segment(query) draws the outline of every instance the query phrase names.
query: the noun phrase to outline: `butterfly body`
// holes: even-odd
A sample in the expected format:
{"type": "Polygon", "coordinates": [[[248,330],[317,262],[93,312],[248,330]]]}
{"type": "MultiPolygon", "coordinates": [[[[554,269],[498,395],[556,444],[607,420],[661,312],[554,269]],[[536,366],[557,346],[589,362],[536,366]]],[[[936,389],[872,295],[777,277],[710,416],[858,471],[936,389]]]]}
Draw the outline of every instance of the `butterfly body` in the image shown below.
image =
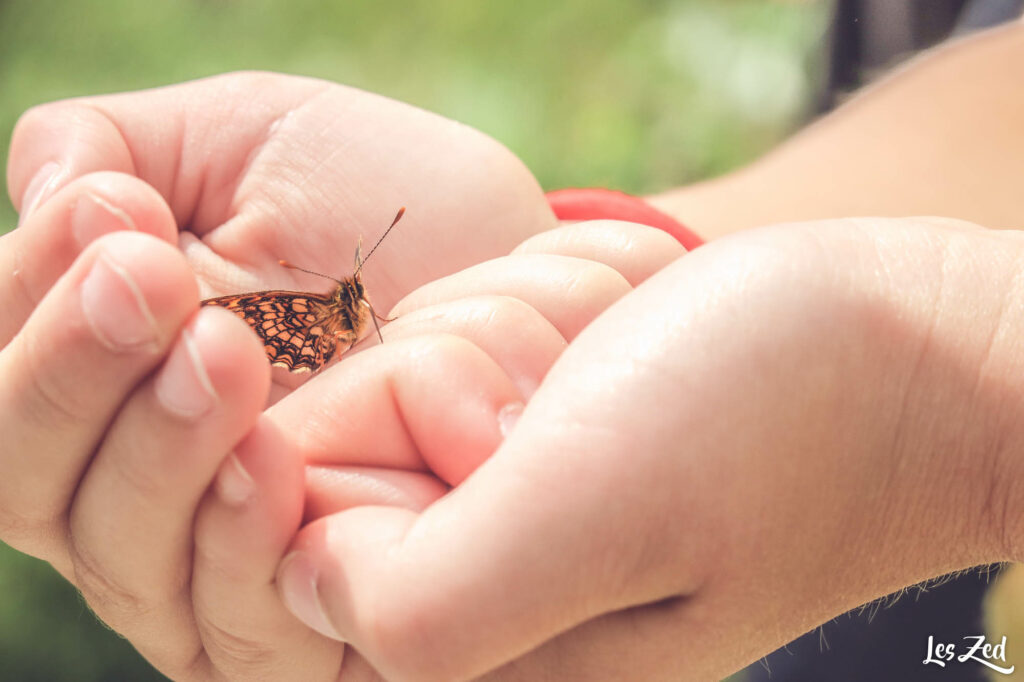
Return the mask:
{"type": "MultiPolygon", "coordinates": [[[[241,317],[259,335],[271,365],[283,367],[294,373],[319,371],[337,355],[344,353],[363,336],[369,321],[376,325],[377,316],[367,298],[360,272],[365,261],[361,256],[361,242],[356,248],[354,273],[350,278],[338,279],[281,262],[283,266],[333,280],[337,286],[326,294],[273,290],[223,296],[204,300],[200,305],[223,307],[241,317]]],[[[370,256],[405,213],[403,207],[366,258],[370,256]]]]}

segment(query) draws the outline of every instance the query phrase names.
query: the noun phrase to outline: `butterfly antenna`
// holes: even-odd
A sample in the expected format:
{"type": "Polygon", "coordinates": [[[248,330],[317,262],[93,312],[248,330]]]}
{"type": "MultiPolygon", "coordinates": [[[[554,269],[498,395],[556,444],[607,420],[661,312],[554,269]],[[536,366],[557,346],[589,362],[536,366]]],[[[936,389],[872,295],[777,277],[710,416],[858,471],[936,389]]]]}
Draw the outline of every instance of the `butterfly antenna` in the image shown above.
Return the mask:
{"type": "Polygon", "coordinates": [[[323,274],[296,266],[284,260],[279,260],[280,265],[286,268],[300,271],[328,279],[340,284],[344,283],[337,279],[323,274]]]}
{"type": "Polygon", "coordinates": [[[392,222],[384,233],[361,261],[356,269],[356,274],[358,274],[365,263],[370,257],[388,234],[395,226],[404,215],[406,207],[400,208],[392,222]]]}

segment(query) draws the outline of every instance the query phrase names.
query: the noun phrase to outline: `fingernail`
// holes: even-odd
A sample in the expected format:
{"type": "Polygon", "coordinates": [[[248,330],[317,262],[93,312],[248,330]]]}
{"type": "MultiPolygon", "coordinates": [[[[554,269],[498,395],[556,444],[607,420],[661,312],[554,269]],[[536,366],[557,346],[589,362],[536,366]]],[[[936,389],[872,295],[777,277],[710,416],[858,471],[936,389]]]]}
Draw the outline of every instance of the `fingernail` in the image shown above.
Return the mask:
{"type": "Polygon", "coordinates": [[[169,412],[188,418],[198,418],[212,409],[217,400],[217,394],[206,370],[199,348],[192,333],[204,334],[203,315],[197,319],[192,331],[186,329],[181,332],[180,339],[161,368],[155,380],[155,392],[158,399],[169,412]]]}
{"type": "Polygon", "coordinates": [[[19,226],[50,196],[60,177],[61,165],[53,160],[44,164],[35,174],[23,193],[18,223],[19,226]]]}
{"type": "Polygon", "coordinates": [[[215,491],[224,503],[230,506],[241,506],[255,493],[255,485],[252,477],[245,469],[238,458],[234,453],[229,453],[219,470],[215,480],[215,491]]]}
{"type": "Polygon", "coordinates": [[[503,406],[498,412],[498,416],[499,429],[502,437],[507,437],[512,431],[519,419],[524,409],[524,404],[520,402],[515,402],[503,406]]]}
{"type": "Polygon", "coordinates": [[[80,248],[84,247],[102,235],[116,231],[138,229],[127,212],[111,203],[104,198],[92,193],[86,193],[77,200],[71,216],[71,226],[72,232],[80,248]]]}
{"type": "Polygon", "coordinates": [[[285,605],[297,618],[308,626],[327,637],[335,640],[344,641],[331,624],[322,605],[318,589],[318,573],[309,556],[301,551],[295,551],[286,556],[279,567],[277,580],[285,605]]]}
{"type": "Polygon", "coordinates": [[[98,340],[110,349],[116,352],[139,348],[147,344],[156,342],[159,337],[159,329],[139,287],[126,270],[102,254],[96,260],[81,286],[81,302],[85,318],[98,340]]]}

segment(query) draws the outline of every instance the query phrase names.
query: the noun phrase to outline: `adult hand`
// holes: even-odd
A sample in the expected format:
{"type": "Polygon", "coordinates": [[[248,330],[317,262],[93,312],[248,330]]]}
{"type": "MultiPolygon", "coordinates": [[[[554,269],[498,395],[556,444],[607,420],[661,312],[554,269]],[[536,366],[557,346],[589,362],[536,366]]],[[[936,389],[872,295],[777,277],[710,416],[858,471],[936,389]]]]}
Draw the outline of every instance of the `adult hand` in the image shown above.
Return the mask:
{"type": "MultiPolygon", "coordinates": [[[[507,252],[529,235],[555,226],[555,221],[534,178],[513,154],[493,140],[468,127],[396,101],[329,82],[270,73],[235,73],[153,90],[48,103],[27,111],[15,128],[8,166],[8,190],[25,228],[4,239],[4,259],[15,273],[11,281],[29,294],[0,290],[0,302],[7,311],[0,328],[0,340],[7,342],[78,252],[78,245],[114,228],[153,231],[126,210],[137,205],[162,219],[160,237],[175,240],[199,279],[201,296],[274,288],[324,291],[324,281],[281,268],[279,259],[336,277],[350,275],[357,238],[376,239],[401,205],[409,207],[407,216],[363,271],[369,297],[383,311],[418,285],[507,252]],[[57,234],[44,249],[26,221],[62,189],[80,178],[91,185],[84,190],[97,199],[72,234],[57,234]]],[[[290,388],[295,384],[282,372],[280,384],[290,388]]]]}
{"type": "MultiPolygon", "coordinates": [[[[153,91],[57,102],[28,111],[15,130],[8,167],[9,192],[21,215],[20,228],[0,238],[0,370],[5,378],[0,393],[0,470],[0,540],[47,561],[83,590],[96,609],[116,627],[153,608],[188,626],[192,612],[179,608],[190,592],[191,514],[226,453],[253,425],[267,398],[268,373],[262,351],[242,322],[221,310],[196,310],[200,296],[278,286],[316,290],[319,280],[297,285],[278,263],[280,257],[329,274],[348,274],[358,236],[375,237],[402,204],[410,214],[363,272],[370,296],[382,310],[420,283],[500,253],[555,222],[535,181],[509,151],[465,126],[377,96],[319,81],[268,74],[232,74],[153,91]]],[[[280,396],[292,385],[286,376],[277,388],[280,396]]]]}
{"type": "MultiPolygon", "coordinates": [[[[719,679],[832,616],[915,582],[973,564],[1020,558],[1021,390],[1024,295],[1020,289],[1021,237],[943,221],[852,220],[764,229],[711,243],[659,272],[589,325],[559,358],[496,453],[451,493],[423,509],[340,505],[302,529],[277,578],[290,609],[326,637],[354,646],[353,680],[376,671],[388,680],[459,680],[489,673],[496,679],[719,679]]],[[[337,440],[387,452],[396,446],[380,436],[376,423],[402,422],[434,471],[445,472],[450,462],[430,445],[431,430],[417,430],[441,409],[413,373],[400,393],[420,400],[395,400],[385,361],[358,383],[359,395],[336,396],[335,404],[358,410],[359,419],[338,424],[337,440]]],[[[461,412],[459,426],[469,434],[494,420],[494,411],[461,412]]],[[[454,351],[447,361],[449,375],[488,375],[454,351]]],[[[498,406],[508,399],[480,379],[472,400],[498,406]]],[[[330,459],[330,446],[320,443],[319,460],[330,459]]]]}

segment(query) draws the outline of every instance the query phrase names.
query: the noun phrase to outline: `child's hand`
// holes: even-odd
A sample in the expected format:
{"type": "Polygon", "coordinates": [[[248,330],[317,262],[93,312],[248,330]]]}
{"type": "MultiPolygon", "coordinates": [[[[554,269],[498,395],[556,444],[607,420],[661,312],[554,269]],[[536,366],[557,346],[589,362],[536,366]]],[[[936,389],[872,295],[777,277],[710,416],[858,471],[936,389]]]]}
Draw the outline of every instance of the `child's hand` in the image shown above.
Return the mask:
{"type": "MultiPolygon", "coordinates": [[[[490,455],[563,348],[587,323],[641,280],[683,252],[670,237],[652,228],[622,223],[592,223],[565,227],[528,239],[514,255],[487,262],[421,288],[397,307],[400,319],[384,328],[387,344],[355,354],[276,405],[222,465],[222,454],[258,413],[266,383],[266,365],[257,342],[240,321],[220,310],[200,310],[197,343],[208,318],[221,327],[207,369],[219,393],[214,412],[173,422],[182,434],[166,428],[150,433],[162,416],[146,383],[125,406],[94,456],[59,457],[68,486],[60,492],[47,488],[53,475],[38,474],[42,495],[70,501],[70,520],[51,525],[56,555],[72,550],[63,572],[80,587],[93,609],[163,671],[177,679],[333,679],[341,668],[344,647],[309,630],[284,608],[273,584],[276,568],[301,522],[304,486],[309,519],[355,505],[384,504],[423,509],[490,455]],[[199,499],[220,466],[215,485],[200,506],[199,499]],[[235,345],[243,351],[234,358],[219,344],[235,345]]],[[[360,679],[361,658],[352,651],[344,656],[346,679],[360,679]]],[[[99,247],[125,239],[153,244],[134,234],[104,238],[99,247]]],[[[172,249],[155,245],[178,265],[187,282],[187,269],[172,249]]],[[[26,534],[32,540],[43,534],[38,524],[26,534]]],[[[29,220],[43,220],[50,204],[29,220]]]]}
{"type": "MultiPolygon", "coordinates": [[[[291,610],[326,636],[349,643],[362,657],[343,661],[343,671],[375,669],[389,680],[464,680],[492,671],[493,679],[718,680],[830,617],[922,579],[980,563],[1021,559],[1024,401],[1022,391],[1024,304],[1020,276],[1024,245],[1019,237],[946,221],[850,221],[770,228],[714,242],[663,269],[588,325],[556,362],[501,445],[494,423],[515,394],[471,347],[434,345],[415,362],[404,363],[418,348],[394,343],[347,365],[355,378],[281,404],[278,425],[308,421],[297,441],[316,462],[354,459],[417,471],[427,466],[454,481],[466,474],[451,462],[478,461],[497,445],[497,451],[450,494],[420,511],[426,493],[402,507],[347,507],[304,526],[278,573],[278,587],[291,610]]],[[[225,523],[218,537],[227,545],[230,527],[241,538],[245,529],[225,523]]]]}

